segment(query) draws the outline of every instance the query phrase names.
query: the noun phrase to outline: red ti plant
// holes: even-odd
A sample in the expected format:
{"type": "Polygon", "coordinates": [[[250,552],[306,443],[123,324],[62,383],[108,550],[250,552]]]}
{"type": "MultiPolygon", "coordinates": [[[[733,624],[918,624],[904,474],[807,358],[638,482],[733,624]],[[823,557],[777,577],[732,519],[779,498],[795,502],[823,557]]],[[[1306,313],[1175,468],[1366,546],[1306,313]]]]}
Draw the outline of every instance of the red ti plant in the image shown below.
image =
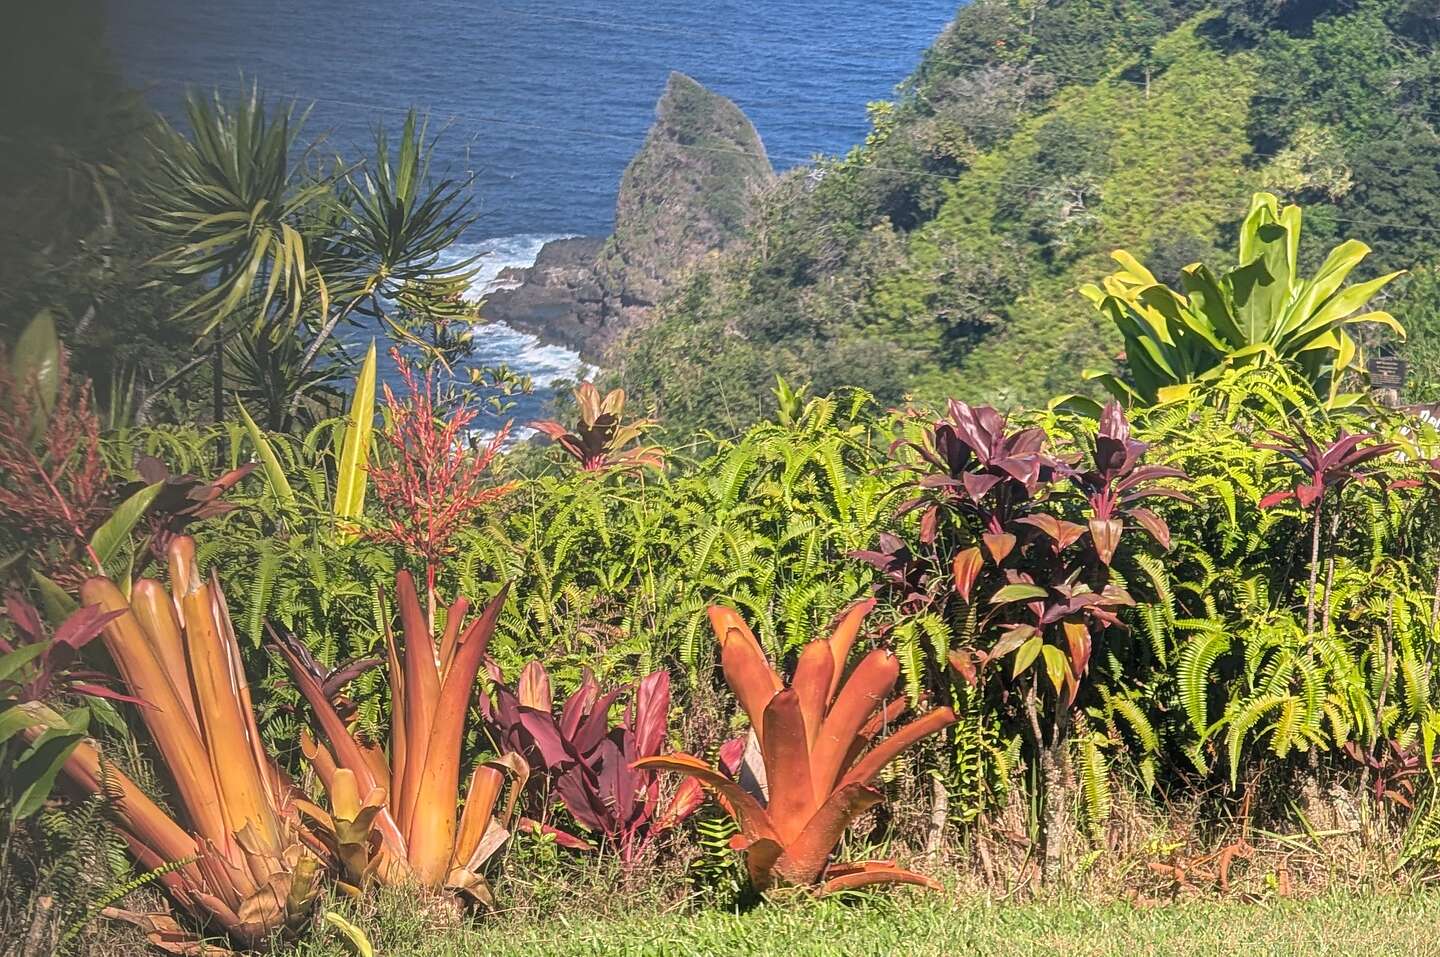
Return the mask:
{"type": "MultiPolygon", "coordinates": [[[[630,865],[655,839],[693,814],[704,798],[699,785],[687,780],[668,801],[662,801],[659,776],[654,770],[634,766],[638,760],[659,755],[665,747],[670,705],[670,674],[662,669],[637,681],[619,723],[611,727],[609,713],[626,688],[603,694],[588,668],[578,688],[555,711],[549,675],[538,661],[525,666],[514,692],[496,680],[493,707],[482,700],[482,708],[502,749],[522,755],[533,769],[541,771],[576,822],[614,847],[623,865],[630,865]]],[[[568,847],[591,848],[584,839],[552,830],[568,847]]]]}
{"type": "Polygon", "coordinates": [[[171,542],[178,535],[186,534],[188,527],[194,523],[226,514],[236,508],[235,503],[224,501],[222,497],[253,471],[259,463],[248,463],[210,480],[191,475],[173,475],[160,459],[148,455],[139,457],[135,464],[140,480],[121,487],[118,494],[121,502],[152,485],[159,484],[160,488],[148,507],[140,523],[147,533],[148,549],[156,559],[163,559],[171,542]]]}
{"type": "Polygon", "coordinates": [[[1161,517],[1138,502],[1159,496],[1190,501],[1182,491],[1160,483],[1165,479],[1187,478],[1179,469],[1142,463],[1148,445],[1131,437],[1128,424],[1118,402],[1104,408],[1088,464],[1061,463],[1058,468],[1084,497],[1087,526],[1066,520],[1057,507],[1062,503],[1060,488],[1053,488],[1032,511],[1014,521],[1022,528],[1016,548],[976,592],[983,568],[975,548],[960,551],[953,561],[955,591],[967,605],[979,604],[983,593],[985,610],[977,615],[983,629],[1001,629],[1001,638],[987,652],[959,651],[951,655],[952,665],[973,684],[980,669],[1014,652],[1012,677],[1018,677],[1038,662],[1043,666],[1063,712],[1073,704],[1090,659],[1094,635],[1120,623],[1116,609],[1135,604],[1126,590],[1110,582],[1109,570],[1125,532],[1126,519],[1132,520],[1163,548],[1170,547],[1169,527],[1161,517]]]}
{"type": "Polygon", "coordinates": [[[1037,427],[1008,432],[1006,418],[989,406],[973,407],[952,398],[945,417],[934,423],[920,442],[899,440],[891,448],[908,447],[918,454],[923,464],[905,466],[917,475],[920,494],[901,505],[900,515],[921,507],[921,543],[934,544],[943,519],[951,513],[973,519],[979,526],[980,538],[992,560],[1001,563],[1017,542],[1013,523],[1033,508],[1038,495],[1054,476],[1060,464],[1044,452],[1045,432],[1037,427]]]}
{"type": "Polygon", "coordinates": [[[850,557],[869,564],[879,572],[881,577],[875,588],[888,592],[895,597],[897,606],[905,613],[917,613],[932,607],[940,598],[940,590],[944,588],[943,578],[932,571],[925,561],[915,555],[901,537],[889,532],[881,532],[878,536],[878,550],[860,550],[849,553],[850,557]]]}
{"type": "Polygon", "coordinates": [[[1186,473],[1173,467],[1140,464],[1149,446],[1131,437],[1128,423],[1120,403],[1112,401],[1104,407],[1092,449],[1092,465],[1087,469],[1066,468],[1066,472],[1085,496],[1089,507],[1088,526],[1092,544],[1102,564],[1109,566],[1123,535],[1127,517],[1139,524],[1167,551],[1170,546],[1170,531],[1167,523],[1151,509],[1135,503],[1148,498],[1165,497],[1192,503],[1191,498],[1179,490],[1159,483],[1165,479],[1187,479],[1186,473]]]}
{"type": "Polygon", "coordinates": [[[64,350],[55,337],[53,324],[44,313],[30,325],[13,353],[0,346],[0,521],[25,549],[40,558],[50,576],[63,585],[74,586],[87,574],[102,572],[100,558],[89,545],[89,536],[107,515],[112,494],[108,472],[101,456],[98,419],[94,411],[89,382],[72,380],[64,350]]]}
{"type": "Polygon", "coordinates": [[[70,614],[50,635],[35,607],[14,594],[5,600],[5,613],[10,622],[11,640],[0,634],[0,760],[0,791],[6,791],[12,819],[21,819],[40,809],[49,797],[63,764],[83,742],[91,714],[85,706],[77,706],[33,741],[7,754],[10,741],[23,731],[31,703],[58,704],[61,697],[94,696],[140,704],[138,700],[105,687],[106,676],[78,666],[81,652],[119,612],[107,612],[96,606],[87,606],[70,614]]]}
{"type": "Polygon", "coordinates": [[[871,650],[846,677],[843,669],[873,600],[852,607],[829,637],[816,639],[802,649],[788,688],[767,659],[752,632],[734,610],[713,605],[708,614],[720,644],[722,668],[731,689],[749,718],[763,759],[769,794],[755,794],[698,758],[684,753],[640,759],[639,767],[681,771],[716,793],[741,830],[731,844],[745,853],[751,884],[762,892],[781,882],[828,892],[894,881],[936,887],[931,879],[897,867],[891,860],[835,864],[829,859],[851,821],[883,799],[873,783],[886,765],[911,745],[955,722],[951,708],[933,709],[876,743],[881,731],[894,725],[907,706],[903,696],[894,696],[900,666],[890,651],[871,650]]]}
{"type": "Polygon", "coordinates": [[[1376,802],[1389,801],[1409,809],[1413,809],[1416,781],[1425,774],[1425,767],[1418,749],[1404,747],[1392,738],[1385,738],[1380,748],[1378,757],[1354,741],[1347,741],[1342,749],[1346,755],[1362,767],[1364,771],[1362,781],[1366,781],[1372,797],[1376,802]]]}
{"type": "MultiPolygon", "coordinates": [[[[936,593],[936,604],[959,600],[960,616],[973,622],[972,633],[987,637],[988,647],[954,649],[949,656],[951,665],[969,685],[978,686],[984,673],[1005,662],[1005,683],[993,684],[1007,700],[1014,683],[1045,780],[1048,813],[1066,804],[1060,761],[1073,708],[1090,665],[1094,641],[1107,629],[1120,626],[1119,609],[1135,603],[1126,590],[1112,582],[1110,567],[1116,560],[1127,522],[1132,522],[1165,548],[1169,546],[1169,526],[1142,502],[1153,497],[1185,498],[1182,492],[1163,484],[1163,479],[1184,477],[1178,470],[1143,464],[1146,444],[1133,439],[1119,405],[1106,407],[1087,462],[1061,460],[1047,449],[1045,433],[1037,427],[1011,432],[998,411],[951,402],[947,417],[932,427],[923,442],[896,443],[918,453],[919,494],[901,509],[926,508],[920,523],[920,543],[955,551],[934,556],[936,566],[949,566],[953,593],[936,593]],[[1047,688],[1055,696],[1050,721],[1042,723],[1042,699],[1047,688]]],[[[1058,847],[1047,840],[1047,879],[1058,875],[1058,847]]],[[[1046,835],[1063,833],[1058,823],[1046,821],[1046,835]]]]}
{"type": "Polygon", "coordinates": [[[106,612],[94,604],[82,607],[71,614],[49,635],[36,608],[15,594],[5,599],[5,610],[15,633],[15,643],[0,635],[0,695],[0,701],[44,701],[62,694],[75,693],[137,703],[135,699],[104,687],[108,675],[77,666],[83,648],[101,634],[106,624],[122,613],[118,611],[106,612]]]}
{"type": "Polygon", "coordinates": [[[1314,632],[1315,604],[1324,500],[1330,492],[1338,496],[1345,486],[1358,479],[1374,477],[1374,470],[1364,470],[1359,467],[1398,449],[1397,444],[1376,442],[1373,433],[1347,433],[1343,428],[1335,440],[1323,446],[1301,425],[1297,425],[1295,436],[1271,430],[1275,443],[1256,443],[1257,448],[1278,452],[1299,469],[1301,480],[1293,486],[1272,492],[1260,500],[1259,508],[1271,508],[1293,498],[1302,510],[1313,510],[1309,590],[1307,600],[1307,633],[1314,632]]]}
{"type": "Polygon", "coordinates": [[[530,423],[533,428],[549,437],[587,472],[602,472],[614,469],[633,470],[645,467],[660,468],[663,464],[664,454],[658,447],[634,445],[654,423],[646,418],[623,423],[622,418],[626,394],[619,388],[602,395],[592,382],[582,382],[573,392],[579,414],[579,422],[572,428],[554,420],[543,420],[530,423]]]}
{"type": "Polygon", "coordinates": [[[477,410],[462,400],[443,414],[437,407],[433,368],[419,378],[396,349],[390,352],[406,385],[407,398],[398,400],[387,383],[383,390],[388,411],[387,426],[380,435],[391,453],[371,469],[370,477],[386,517],[385,523],[367,533],[370,539],[399,546],[424,560],[430,617],[435,615],[435,578],[440,562],[454,550],[454,536],[459,529],[472,521],[483,507],[511,492],[514,485],[486,485],[485,474],[509,433],[508,422],[484,448],[470,449],[468,439],[477,410]]]}

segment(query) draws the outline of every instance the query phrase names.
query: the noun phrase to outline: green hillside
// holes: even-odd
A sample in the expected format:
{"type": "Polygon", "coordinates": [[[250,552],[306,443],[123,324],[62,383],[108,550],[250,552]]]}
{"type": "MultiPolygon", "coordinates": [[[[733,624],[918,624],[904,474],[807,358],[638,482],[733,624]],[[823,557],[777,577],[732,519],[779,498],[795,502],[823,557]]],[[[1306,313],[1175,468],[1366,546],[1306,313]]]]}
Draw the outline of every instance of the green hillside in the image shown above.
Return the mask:
{"type": "Polygon", "coordinates": [[[1251,192],[1263,188],[1307,209],[1304,257],[1311,260],[1343,237],[1355,236],[1375,247],[1365,275],[1399,267],[1415,271],[1385,303],[1410,329],[1411,400],[1435,395],[1437,283],[1429,266],[1440,255],[1439,16],[1425,0],[1230,0],[1205,6],[1188,0],[977,0],[963,7],[892,102],[872,104],[873,133],[847,155],[787,175],[761,199],[747,239],[700,273],[620,350],[621,377],[674,428],[708,427],[727,432],[756,419],[764,399],[749,385],[779,374],[825,389],[861,385],[885,402],[950,395],[1014,406],[1071,390],[1082,367],[1113,368],[1119,337],[1076,291],[1110,271],[1112,249],[1128,248],[1166,280],[1197,259],[1220,263],[1251,192]]]}

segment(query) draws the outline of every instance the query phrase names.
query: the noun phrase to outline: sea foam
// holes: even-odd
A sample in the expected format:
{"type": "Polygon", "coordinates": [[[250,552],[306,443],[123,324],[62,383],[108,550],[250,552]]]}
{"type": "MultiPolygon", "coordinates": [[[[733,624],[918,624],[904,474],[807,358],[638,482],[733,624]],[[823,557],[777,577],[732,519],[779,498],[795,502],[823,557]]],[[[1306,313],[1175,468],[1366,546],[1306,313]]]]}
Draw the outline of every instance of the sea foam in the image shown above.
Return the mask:
{"type": "MultiPolygon", "coordinates": [[[[534,388],[531,394],[511,397],[513,408],[498,416],[486,413],[483,433],[492,434],[505,419],[513,419],[518,427],[511,434],[517,440],[527,437],[534,431],[522,425],[539,417],[554,394],[553,386],[559,381],[576,381],[594,374],[596,370],[586,365],[577,353],[562,346],[546,343],[536,336],[496,321],[477,323],[473,330],[475,350],[467,362],[471,366],[494,366],[503,364],[513,371],[531,378],[534,388]]],[[[518,235],[456,244],[451,249],[455,262],[478,256],[469,296],[477,301],[494,291],[514,285],[513,277],[500,275],[510,269],[524,269],[533,266],[542,247],[548,242],[569,237],[565,235],[518,235]]]]}

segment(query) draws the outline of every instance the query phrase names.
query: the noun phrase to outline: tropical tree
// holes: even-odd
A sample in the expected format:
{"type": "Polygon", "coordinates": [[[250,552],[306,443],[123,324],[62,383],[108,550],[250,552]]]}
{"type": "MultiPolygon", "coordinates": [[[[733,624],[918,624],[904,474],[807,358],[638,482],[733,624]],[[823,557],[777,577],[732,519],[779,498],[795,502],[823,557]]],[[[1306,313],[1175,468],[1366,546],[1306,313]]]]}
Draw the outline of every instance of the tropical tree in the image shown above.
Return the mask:
{"type": "MultiPolygon", "coordinates": [[[[385,128],[375,128],[373,157],[364,165],[347,170],[330,199],[329,228],[321,232],[316,255],[340,305],[334,313],[324,314],[295,372],[302,377],[312,368],[338,326],[354,314],[371,317],[387,326],[397,337],[427,350],[434,349],[391,318],[391,311],[431,314],[439,310],[464,310],[456,292],[468,281],[475,259],[448,259],[446,253],[473,221],[465,191],[471,181],[430,177],[434,140],[426,141],[428,123],[409,111],[393,155],[385,128]]],[[[292,415],[302,396],[298,391],[292,399],[292,415]]]]}
{"type": "MultiPolygon", "coordinates": [[[[456,286],[468,278],[473,260],[453,261],[445,255],[471,222],[465,181],[429,176],[433,140],[426,141],[426,123],[410,112],[395,150],[382,127],[375,132],[375,155],[363,164],[348,165],[338,157],[324,170],[304,167],[294,160],[305,115],[296,116],[294,104],[271,112],[254,86],[246,97],[229,104],[217,94],[187,98],[188,137],[168,126],[156,147],[158,173],[149,191],[147,223],[170,244],[153,262],[165,281],[202,290],[176,316],[196,323],[213,359],[214,419],[223,419],[225,343],[243,328],[234,319],[243,315],[249,340],[231,359],[242,367],[242,383],[262,382],[267,391],[283,390],[281,427],[288,428],[307,395],[326,387],[328,376],[312,371],[327,353],[344,362],[333,335],[346,320],[387,324],[398,339],[426,345],[388,315],[393,310],[432,311],[441,303],[457,303],[456,286]],[[257,344],[284,357],[282,367],[264,372],[245,360],[257,344]],[[298,333],[304,346],[284,342],[298,333]]],[[[151,397],[173,384],[203,361],[198,356],[151,390],[151,397]]]]}
{"type": "MultiPolygon", "coordinates": [[[[322,302],[327,300],[324,279],[310,257],[303,222],[305,213],[329,191],[329,184],[302,175],[292,159],[305,116],[295,117],[293,105],[272,114],[254,85],[248,95],[228,104],[216,93],[208,97],[192,93],[185,102],[190,137],[166,125],[155,144],[156,174],[148,189],[146,223],[170,244],[153,262],[170,282],[202,289],[175,317],[198,323],[200,339],[208,339],[213,365],[213,411],[216,422],[224,418],[223,377],[226,322],[245,308],[252,316],[255,330],[267,326],[272,304],[279,304],[286,325],[298,325],[308,291],[318,292],[322,302]]],[[[150,391],[151,399],[203,360],[198,356],[150,391]]]]}
{"type": "Polygon", "coordinates": [[[1348,404],[1356,397],[1339,393],[1345,373],[1358,367],[1359,348],[1345,327],[1361,324],[1381,324],[1403,337],[1404,330],[1388,312],[1365,309],[1378,292],[1402,273],[1396,272],[1346,286],[1346,279],[1371,250],[1353,238],[1333,248],[1313,278],[1301,276],[1298,265],[1302,213],[1297,205],[1281,208],[1276,196],[1257,192],[1240,229],[1238,265],[1218,275],[1202,263],[1181,270],[1181,292],[1164,285],[1130,253],[1118,249],[1112,256],[1123,267],[1096,285],[1088,284],[1080,291],[1113,321],[1126,341],[1125,363],[1129,381],[1107,372],[1087,371],[1084,376],[1098,381],[1124,404],[1149,406],[1184,396],[1199,382],[1213,380],[1226,366],[1283,362],[1298,368],[1330,406],[1348,404]]]}

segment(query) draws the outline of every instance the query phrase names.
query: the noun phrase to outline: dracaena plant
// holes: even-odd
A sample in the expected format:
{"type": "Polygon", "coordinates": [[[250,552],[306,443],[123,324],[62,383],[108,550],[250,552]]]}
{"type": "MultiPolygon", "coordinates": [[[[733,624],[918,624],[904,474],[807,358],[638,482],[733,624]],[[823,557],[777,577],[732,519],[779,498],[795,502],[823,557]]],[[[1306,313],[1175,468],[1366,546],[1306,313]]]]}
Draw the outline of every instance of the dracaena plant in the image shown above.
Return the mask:
{"type": "MultiPolygon", "coordinates": [[[[241,946],[257,946],[278,932],[296,929],[306,918],[317,892],[322,862],[301,827],[290,784],[263,750],[234,632],[217,580],[202,578],[195,563],[193,541],[181,535],[169,548],[172,593],[151,578],[134,582],[128,598],[106,578],[90,578],[80,588],[81,599],[107,617],[100,632],[127,695],[143,703],[135,710],[173,787],[167,812],[104,756],[97,743],[82,740],[70,753],[60,770],[65,782],[84,794],[104,793],[112,802],[115,824],[144,870],[164,869],[157,880],[208,931],[220,931],[241,946]]],[[[178,926],[165,915],[130,915],[157,945],[180,952],[187,945],[178,926]]],[[[61,724],[58,715],[43,704],[31,703],[25,735],[34,741],[61,724]]]]}
{"type": "Polygon", "coordinates": [[[1274,443],[1256,443],[1257,448],[1277,452],[1299,471],[1299,482],[1272,492],[1260,499],[1259,508],[1272,508],[1292,500],[1304,511],[1311,512],[1311,554],[1309,586],[1307,596],[1307,633],[1313,633],[1315,625],[1315,606],[1321,543],[1322,516],[1327,498],[1338,499],[1344,488],[1354,481],[1375,476],[1375,470],[1361,467],[1397,450],[1396,443],[1379,442],[1373,433],[1347,433],[1343,428],[1333,441],[1322,444],[1302,425],[1296,424],[1294,434],[1270,430],[1274,443]]]}
{"type": "MultiPolygon", "coordinates": [[[[1089,671],[1095,642],[1109,629],[1121,626],[1121,610],[1136,602],[1111,571],[1131,526],[1168,549],[1170,536],[1166,522],[1145,503],[1153,498],[1187,498],[1164,481],[1184,477],[1179,470],[1144,463],[1147,445],[1134,439],[1118,403],[1106,407],[1085,455],[1058,456],[1041,428],[1011,430],[998,411],[951,402],[946,417],[930,428],[922,440],[897,443],[891,451],[912,453],[919,492],[900,511],[922,509],[917,538],[927,560],[908,559],[900,548],[858,554],[886,574],[877,587],[896,598],[901,611],[910,612],[918,605],[912,595],[924,595],[928,612],[949,622],[960,640],[947,657],[969,687],[993,690],[1005,709],[1016,706],[1032,740],[1046,786],[1048,809],[1067,801],[1060,768],[1076,701],[1089,671]]],[[[1063,824],[1047,824],[1047,855],[1058,842],[1063,824]]],[[[1057,876],[1058,858],[1047,857],[1047,878],[1057,876]]]]}
{"type": "Polygon", "coordinates": [[[763,760],[768,793],[756,794],[698,758],[684,753],[640,759],[639,767],[674,770],[690,776],[715,793],[741,829],[732,845],[745,851],[747,868],[753,887],[762,892],[780,883],[816,888],[822,893],[886,882],[936,886],[930,878],[899,868],[892,861],[832,862],[832,854],[852,820],[884,799],[873,784],[882,770],[906,748],[956,721],[951,708],[932,709],[903,727],[895,725],[908,703],[894,694],[900,668],[893,654],[883,649],[872,650],[846,676],[845,665],[873,601],[866,601],[849,610],[830,636],[812,641],[802,649],[788,686],[771,665],[750,629],[734,610],[714,605],[708,612],[719,643],[725,679],[749,718],[763,760]],[[892,733],[876,743],[884,729],[892,733]]]}
{"type": "Polygon", "coordinates": [[[616,389],[602,395],[592,382],[582,382],[573,392],[579,419],[572,427],[555,420],[544,420],[531,423],[532,427],[550,438],[586,472],[659,468],[664,464],[664,454],[658,447],[640,444],[645,434],[654,424],[652,420],[641,419],[624,422],[623,417],[626,394],[622,389],[616,389]]]}
{"type": "Polygon", "coordinates": [[[145,535],[145,550],[162,559],[175,536],[183,534],[194,523],[227,514],[237,507],[233,502],[224,501],[223,496],[237,485],[257,467],[257,463],[247,463],[210,480],[187,474],[174,475],[160,459],[148,455],[139,457],[135,465],[139,480],[123,485],[119,492],[122,499],[128,499],[152,486],[159,486],[138,526],[145,535]]]}
{"type": "Polygon", "coordinates": [[[1146,499],[1169,498],[1192,503],[1190,496],[1176,488],[1163,484],[1164,480],[1189,478],[1182,470],[1166,466],[1141,463],[1149,445],[1131,437],[1130,426],[1120,403],[1111,401],[1102,410],[1097,434],[1091,446],[1091,460],[1087,468],[1066,467],[1065,472],[1085,497],[1088,508],[1088,526],[1091,543],[1101,563],[1109,567],[1124,533],[1127,520],[1142,527],[1166,551],[1170,546],[1170,531],[1167,523],[1150,508],[1139,503],[1146,499]]]}
{"type": "MultiPolygon", "coordinates": [[[[576,690],[556,710],[549,675],[538,661],[524,667],[514,691],[496,681],[493,706],[482,699],[482,709],[502,750],[518,752],[547,783],[576,823],[614,850],[624,866],[630,866],[660,836],[688,818],[701,805],[702,791],[696,782],[686,781],[667,800],[662,797],[658,772],[634,765],[638,760],[659,755],[666,747],[670,704],[670,678],[667,671],[655,671],[632,686],[604,693],[588,668],[576,690]],[[630,692],[619,722],[611,726],[610,711],[624,693],[630,692]]],[[[582,837],[555,832],[568,846],[589,847],[582,837]]]]}
{"type": "Polygon", "coordinates": [[[947,518],[961,517],[978,525],[978,537],[993,561],[1002,562],[1016,543],[1015,523],[1033,508],[1059,468],[1059,463],[1045,452],[1046,433],[1037,427],[1010,430],[1006,418],[989,406],[974,407],[957,400],[950,400],[945,416],[931,425],[920,440],[899,440],[891,447],[892,456],[903,447],[913,451],[920,461],[903,467],[917,477],[913,483],[917,493],[900,507],[900,515],[920,508],[920,539],[926,546],[935,542],[947,518]]]}
{"type": "Polygon", "coordinates": [[[431,890],[444,890],[488,906],[494,900],[481,868],[508,837],[507,825],[529,768],[512,753],[473,766],[462,791],[461,778],[465,723],[479,671],[508,591],[506,587],[468,622],[469,601],[461,596],[446,609],[444,630],[436,639],[410,573],[398,573],[395,594],[401,628],[401,642],[387,629],[388,685],[392,696],[389,752],[360,740],[292,641],[280,640],[276,645],[291,667],[291,675],[313,712],[325,746],[306,749],[330,799],[330,810],[302,804],[352,885],[413,883],[431,890]],[[508,802],[500,803],[508,774],[517,779],[508,802]]]}

